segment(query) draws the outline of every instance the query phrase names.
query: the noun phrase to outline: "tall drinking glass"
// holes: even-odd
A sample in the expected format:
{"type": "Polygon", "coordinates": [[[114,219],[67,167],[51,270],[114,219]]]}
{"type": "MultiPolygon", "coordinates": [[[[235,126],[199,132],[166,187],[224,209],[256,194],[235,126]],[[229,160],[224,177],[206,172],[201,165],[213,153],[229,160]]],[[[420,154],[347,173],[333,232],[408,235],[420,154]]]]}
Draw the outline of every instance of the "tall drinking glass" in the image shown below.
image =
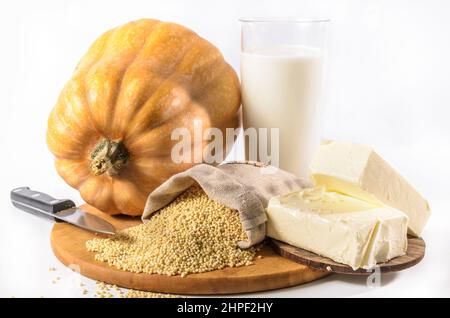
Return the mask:
{"type": "Polygon", "coordinates": [[[276,154],[271,152],[278,152],[278,167],[295,174],[300,177],[308,177],[308,167],[312,158],[320,143],[321,135],[321,106],[324,95],[324,77],[328,20],[272,19],[241,19],[241,76],[244,128],[255,128],[259,131],[257,143],[249,142],[248,133],[245,139],[247,160],[267,161],[270,156],[273,165],[276,154]],[[263,136],[266,132],[270,136],[263,136]]]}

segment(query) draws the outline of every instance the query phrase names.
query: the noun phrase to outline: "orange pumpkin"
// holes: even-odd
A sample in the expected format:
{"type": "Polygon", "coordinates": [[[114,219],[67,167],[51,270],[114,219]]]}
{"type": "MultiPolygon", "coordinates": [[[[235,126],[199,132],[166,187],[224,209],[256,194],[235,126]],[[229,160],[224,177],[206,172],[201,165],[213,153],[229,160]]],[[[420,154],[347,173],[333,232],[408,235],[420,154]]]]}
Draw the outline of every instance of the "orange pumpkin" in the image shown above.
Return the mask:
{"type": "MultiPolygon", "coordinates": [[[[56,158],[55,165],[59,174],[68,184],[77,189],[86,202],[109,214],[141,215],[148,195],[154,189],[172,175],[190,168],[194,163],[174,163],[171,157],[171,148],[179,141],[170,139],[173,128],[184,127],[193,132],[193,120],[201,120],[203,129],[214,127],[221,129],[237,127],[240,102],[239,81],[233,69],[225,61],[219,50],[190,30],[180,25],[144,19],[110,30],[97,39],[78,65],[72,77],[65,86],[48,120],[47,145],[56,158]]],[[[200,151],[205,151],[206,142],[202,142],[200,151]]]]}

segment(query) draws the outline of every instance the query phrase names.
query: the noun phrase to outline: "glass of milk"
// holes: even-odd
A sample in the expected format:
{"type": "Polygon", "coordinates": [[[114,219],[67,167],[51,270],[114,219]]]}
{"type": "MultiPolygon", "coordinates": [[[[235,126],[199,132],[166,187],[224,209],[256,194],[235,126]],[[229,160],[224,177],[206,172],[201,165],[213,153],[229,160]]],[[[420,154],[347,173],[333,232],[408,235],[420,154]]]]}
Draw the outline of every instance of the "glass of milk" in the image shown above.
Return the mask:
{"type": "Polygon", "coordinates": [[[324,68],[326,53],[326,42],[329,20],[277,19],[257,19],[241,19],[241,74],[243,117],[243,123],[246,130],[245,143],[247,160],[256,160],[273,164],[300,177],[308,178],[308,166],[320,142],[321,136],[321,107],[324,97],[324,68]],[[258,143],[251,142],[252,134],[247,133],[249,127],[257,130],[258,143]]]}

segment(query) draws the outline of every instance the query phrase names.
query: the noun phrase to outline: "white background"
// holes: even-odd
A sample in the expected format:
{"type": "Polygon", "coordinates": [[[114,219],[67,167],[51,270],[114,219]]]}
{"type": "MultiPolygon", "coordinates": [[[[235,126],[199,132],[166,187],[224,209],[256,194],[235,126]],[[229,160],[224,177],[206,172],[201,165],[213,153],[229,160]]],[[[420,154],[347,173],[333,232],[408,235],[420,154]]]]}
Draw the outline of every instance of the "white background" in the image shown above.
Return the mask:
{"type": "MultiPolygon", "coordinates": [[[[335,276],[310,284],[256,295],[298,297],[321,296],[375,296],[450,296],[450,206],[449,202],[450,153],[450,1],[362,1],[358,0],[326,1],[237,0],[217,1],[208,0],[122,1],[69,1],[51,0],[31,1],[2,1],[0,16],[0,218],[0,297],[81,296],[81,291],[68,281],[73,279],[52,254],[49,245],[51,224],[10,207],[9,192],[13,187],[26,185],[61,197],[72,198],[81,203],[77,191],[67,186],[57,175],[53,167],[52,157],[46,147],[45,136],[47,117],[63,85],[69,78],[78,60],[94,39],[106,30],[131,20],[145,17],[177,22],[189,27],[219,47],[228,61],[239,71],[240,27],[237,18],[245,16],[290,16],[332,18],[328,100],[324,115],[324,137],[362,142],[373,146],[429,199],[433,214],[423,236],[427,243],[427,254],[423,262],[413,268],[397,274],[383,276],[381,288],[367,288],[364,279],[335,276]],[[55,276],[63,277],[59,284],[50,283],[55,276]],[[47,271],[51,265],[58,269],[56,273],[47,271]]],[[[81,277],[93,290],[92,281],[81,277]]]]}

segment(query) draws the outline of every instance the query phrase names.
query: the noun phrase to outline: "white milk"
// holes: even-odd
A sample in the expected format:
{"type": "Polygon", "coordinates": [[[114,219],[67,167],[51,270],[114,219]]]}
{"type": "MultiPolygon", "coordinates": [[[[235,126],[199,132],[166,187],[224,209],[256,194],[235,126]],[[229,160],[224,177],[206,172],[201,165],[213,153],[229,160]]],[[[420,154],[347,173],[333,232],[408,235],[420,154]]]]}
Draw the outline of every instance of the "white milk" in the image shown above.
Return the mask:
{"type": "MultiPolygon", "coordinates": [[[[244,127],[265,128],[279,128],[279,167],[301,177],[307,177],[309,164],[320,142],[320,99],[322,94],[323,78],[323,55],[319,49],[296,46],[283,46],[267,50],[248,53],[241,53],[241,77],[244,127]]],[[[246,143],[246,152],[248,157],[248,143],[246,143]]],[[[270,152],[270,141],[269,150],[263,149],[264,152],[270,152]]]]}

